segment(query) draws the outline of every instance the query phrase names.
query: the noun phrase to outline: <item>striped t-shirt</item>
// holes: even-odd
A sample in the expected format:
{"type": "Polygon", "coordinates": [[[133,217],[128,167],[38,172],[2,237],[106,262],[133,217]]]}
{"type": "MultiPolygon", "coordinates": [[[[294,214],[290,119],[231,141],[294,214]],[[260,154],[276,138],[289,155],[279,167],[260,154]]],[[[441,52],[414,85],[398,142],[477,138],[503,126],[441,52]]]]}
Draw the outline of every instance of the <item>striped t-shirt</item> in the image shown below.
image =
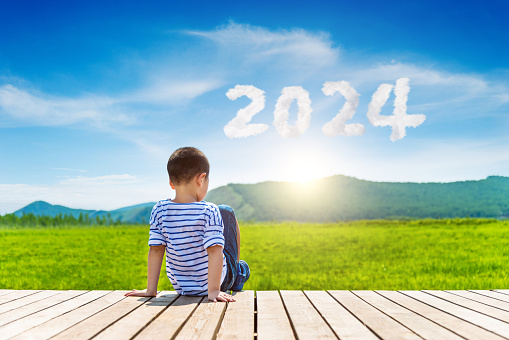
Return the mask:
{"type": "MultiPolygon", "coordinates": [[[[219,209],[215,204],[207,202],[177,203],[167,199],[159,201],[154,207],[151,213],[150,221],[149,246],[166,245],[166,267],[167,275],[176,292],[182,295],[207,295],[208,287],[208,256],[206,248],[215,245],[221,245],[224,249],[223,223],[219,209]]],[[[221,282],[225,279],[227,269],[225,257],[223,253],[223,262],[221,282]]]]}

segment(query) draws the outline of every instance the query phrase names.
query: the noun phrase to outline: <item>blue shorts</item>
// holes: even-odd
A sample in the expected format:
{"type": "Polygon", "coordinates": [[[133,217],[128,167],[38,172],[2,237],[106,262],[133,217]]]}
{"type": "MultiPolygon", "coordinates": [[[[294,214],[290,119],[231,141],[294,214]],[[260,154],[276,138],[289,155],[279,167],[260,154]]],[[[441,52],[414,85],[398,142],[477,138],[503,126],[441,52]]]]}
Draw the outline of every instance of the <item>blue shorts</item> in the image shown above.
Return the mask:
{"type": "Polygon", "coordinates": [[[225,244],[223,251],[226,259],[227,267],[227,274],[221,286],[221,291],[226,291],[231,290],[238,291],[242,290],[245,282],[249,279],[250,271],[248,264],[244,260],[237,261],[239,250],[237,246],[237,223],[234,211],[231,207],[222,204],[218,206],[223,220],[225,244]]]}

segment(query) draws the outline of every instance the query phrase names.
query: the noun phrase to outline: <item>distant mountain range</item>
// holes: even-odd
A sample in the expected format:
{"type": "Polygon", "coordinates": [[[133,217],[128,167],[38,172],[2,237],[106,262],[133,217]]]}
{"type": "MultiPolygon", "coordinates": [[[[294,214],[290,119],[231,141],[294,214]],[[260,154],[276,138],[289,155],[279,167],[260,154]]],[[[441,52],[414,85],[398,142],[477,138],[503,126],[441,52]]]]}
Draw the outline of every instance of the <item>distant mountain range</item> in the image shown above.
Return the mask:
{"type": "MultiPolygon", "coordinates": [[[[322,222],[344,220],[402,218],[428,218],[480,217],[503,218],[509,216],[509,177],[491,176],[486,179],[446,183],[408,183],[374,182],[362,180],[346,176],[338,175],[306,183],[266,182],[255,184],[229,184],[210,191],[204,199],[217,204],[225,203],[233,207],[239,220],[250,221],[303,221],[322,222]]],[[[102,211],[74,209],[39,201],[30,204],[14,213],[19,216],[30,213],[51,216],[71,214],[77,218],[81,214],[88,214],[92,218],[110,215],[112,219],[132,223],[147,223],[154,203],[147,203],[109,211],[102,211]]]]}
{"type": "Polygon", "coordinates": [[[74,209],[59,205],[53,205],[43,201],[36,201],[14,212],[15,215],[20,216],[31,213],[38,216],[49,216],[53,217],[59,215],[71,215],[78,219],[81,213],[84,217],[87,213],[91,219],[95,219],[97,216],[101,217],[109,215],[114,221],[119,220],[122,222],[131,223],[148,223],[151,211],[155,203],[147,203],[131,206],[110,211],[96,210],[90,210],[74,209]]]}

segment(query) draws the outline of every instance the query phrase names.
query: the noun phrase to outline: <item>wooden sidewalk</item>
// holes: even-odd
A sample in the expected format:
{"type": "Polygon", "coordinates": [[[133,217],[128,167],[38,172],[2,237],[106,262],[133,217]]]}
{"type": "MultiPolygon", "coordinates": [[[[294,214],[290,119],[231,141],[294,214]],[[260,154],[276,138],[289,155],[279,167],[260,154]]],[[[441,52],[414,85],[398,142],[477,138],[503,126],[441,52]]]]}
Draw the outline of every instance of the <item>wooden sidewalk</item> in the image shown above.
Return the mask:
{"type": "Polygon", "coordinates": [[[125,291],[70,291],[0,290],[0,339],[171,339],[331,339],[509,339],[509,290],[439,291],[279,291],[243,291],[235,295],[237,301],[232,303],[211,303],[200,297],[180,296],[173,292],[161,292],[156,298],[124,298],[125,291]]]}

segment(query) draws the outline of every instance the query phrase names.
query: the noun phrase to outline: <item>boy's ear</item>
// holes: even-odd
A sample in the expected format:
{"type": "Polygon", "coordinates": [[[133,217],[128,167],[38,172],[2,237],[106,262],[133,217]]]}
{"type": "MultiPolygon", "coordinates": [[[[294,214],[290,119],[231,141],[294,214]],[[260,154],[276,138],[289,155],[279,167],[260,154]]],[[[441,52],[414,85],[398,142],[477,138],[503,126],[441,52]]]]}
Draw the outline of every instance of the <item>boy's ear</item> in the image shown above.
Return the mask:
{"type": "Polygon", "coordinates": [[[171,180],[169,180],[170,187],[174,190],[175,190],[175,187],[171,180]]]}
{"type": "Polygon", "coordinates": [[[206,173],[202,173],[198,175],[198,181],[200,185],[202,184],[207,175],[206,173]]]}

